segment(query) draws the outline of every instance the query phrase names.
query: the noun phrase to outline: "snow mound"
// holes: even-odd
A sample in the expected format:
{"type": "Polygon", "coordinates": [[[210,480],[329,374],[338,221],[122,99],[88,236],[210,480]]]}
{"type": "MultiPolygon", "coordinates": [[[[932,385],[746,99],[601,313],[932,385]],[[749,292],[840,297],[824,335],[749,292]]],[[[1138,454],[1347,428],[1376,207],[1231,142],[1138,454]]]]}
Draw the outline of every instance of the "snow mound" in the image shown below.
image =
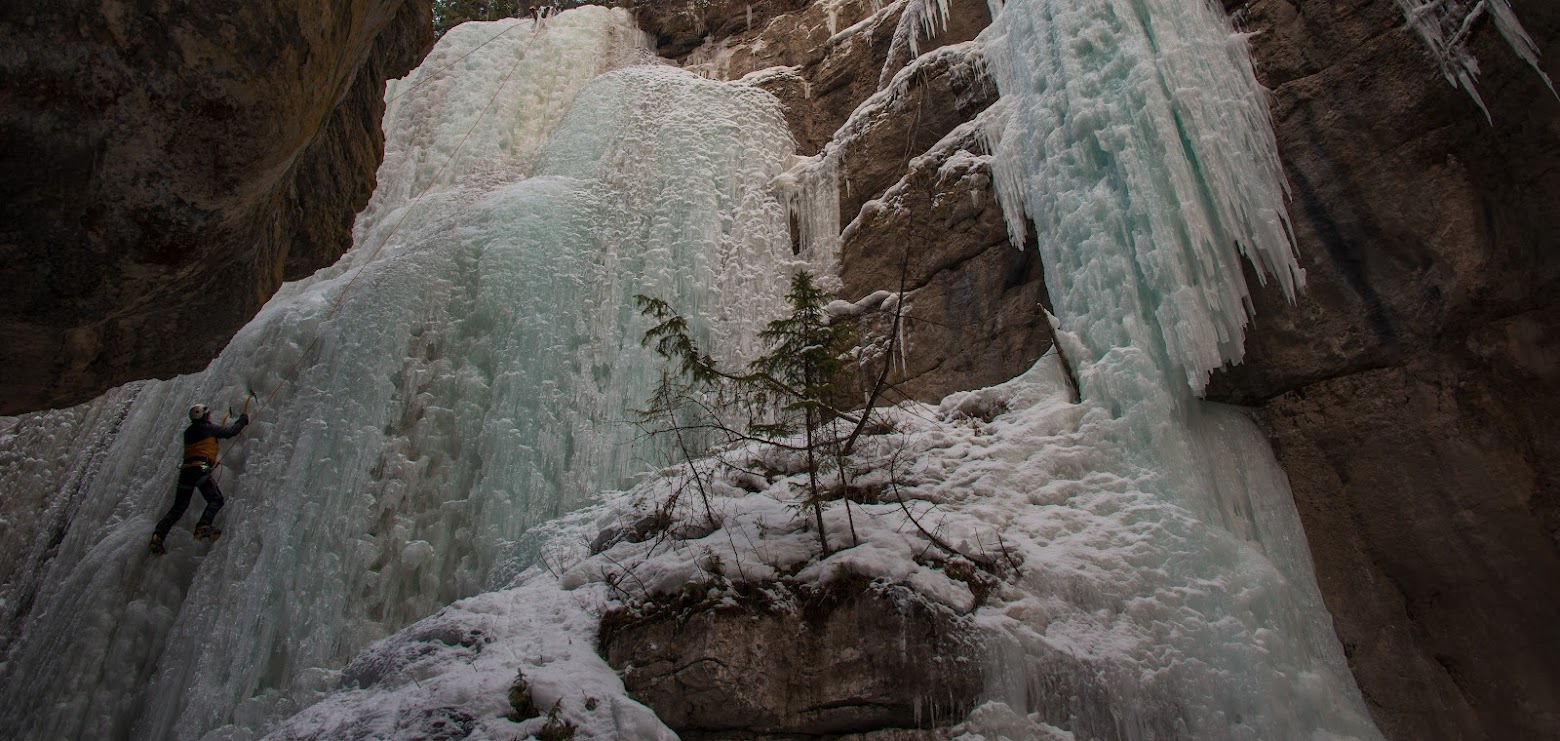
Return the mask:
{"type": "MultiPolygon", "coordinates": [[[[430,738],[464,738],[476,741],[533,738],[547,722],[546,711],[557,706],[557,722],[574,724],[577,739],[643,739],[647,741],[674,741],[677,737],[647,708],[628,697],[618,676],[595,652],[596,616],[604,589],[563,591],[539,568],[526,574],[515,587],[463,600],[366,649],[340,673],[340,690],[289,720],[266,737],[269,741],[344,740],[418,741],[430,738]],[[507,695],[519,671],[525,677],[532,701],[543,715],[516,721],[507,695]]],[[[228,736],[220,728],[206,739],[241,738],[235,728],[228,736]]]]}

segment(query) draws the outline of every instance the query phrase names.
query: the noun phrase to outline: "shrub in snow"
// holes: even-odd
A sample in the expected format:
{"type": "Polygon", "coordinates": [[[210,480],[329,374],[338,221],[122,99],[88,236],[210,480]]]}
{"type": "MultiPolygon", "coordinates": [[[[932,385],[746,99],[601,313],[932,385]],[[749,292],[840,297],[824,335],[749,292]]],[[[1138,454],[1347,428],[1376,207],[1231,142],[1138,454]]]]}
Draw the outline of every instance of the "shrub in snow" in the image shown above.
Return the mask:
{"type": "Polygon", "coordinates": [[[517,670],[515,679],[508,691],[508,701],[511,708],[508,718],[517,722],[538,716],[540,713],[533,699],[530,686],[526,679],[522,670],[517,670]]]}
{"type": "Polygon", "coordinates": [[[827,306],[830,297],[806,270],[794,275],[787,297],[792,312],[769,323],[759,336],[769,349],[751,362],[745,372],[730,371],[699,347],[685,318],[664,301],[642,295],[636,297],[643,314],[659,322],[645,333],[643,341],[676,367],[665,375],[640,416],[651,435],[674,435],[689,461],[698,453],[689,441],[714,437],[724,443],[755,439],[796,452],[802,459],[807,476],[806,493],[799,505],[812,511],[821,550],[827,555],[830,548],[822,522],[825,503],[841,498],[849,480],[840,458],[848,453],[871,411],[870,407],[858,415],[843,412],[831,403],[842,389],[850,341],[846,324],[833,322],[827,306]],[[838,473],[838,486],[825,482],[831,473],[838,473]]]}
{"type": "Polygon", "coordinates": [[[536,735],[537,741],[573,741],[577,732],[577,726],[569,721],[560,719],[559,714],[562,707],[562,699],[556,701],[548,714],[546,722],[536,735]]]}

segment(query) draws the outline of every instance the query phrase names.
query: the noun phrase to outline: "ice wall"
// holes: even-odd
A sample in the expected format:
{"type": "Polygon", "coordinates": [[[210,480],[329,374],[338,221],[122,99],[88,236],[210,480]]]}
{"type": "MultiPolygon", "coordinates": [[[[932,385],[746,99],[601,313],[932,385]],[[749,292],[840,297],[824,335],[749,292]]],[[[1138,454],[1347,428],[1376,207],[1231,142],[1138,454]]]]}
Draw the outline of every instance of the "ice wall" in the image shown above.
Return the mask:
{"type": "Polygon", "coordinates": [[[1293,297],[1303,283],[1287,225],[1285,187],[1263,92],[1254,77],[1244,38],[1233,32],[1219,4],[1203,0],[1012,0],[992,3],[993,25],[981,36],[1002,98],[991,140],[998,191],[1015,238],[1034,222],[1049,290],[1085,398],[1077,418],[1045,423],[1011,485],[1030,487],[1034,509],[1008,523],[1007,535],[1029,553],[1018,596],[987,621],[999,638],[992,696],[1090,738],[1377,738],[1320,598],[1288,485],[1260,430],[1239,412],[1197,399],[1211,371],[1240,359],[1251,308],[1242,260],[1293,297]]]}
{"type": "Polygon", "coordinates": [[[463,25],[448,33],[418,71],[388,89],[386,157],[379,188],[356,226],[356,245],[337,266],[282,289],[204,373],[118,392],[94,406],[3,421],[4,501],[54,501],[43,515],[7,514],[3,552],[28,559],[7,581],[0,735],[9,738],[247,739],[336,685],[338,669],[365,644],[505,577],[494,572],[500,554],[532,524],[559,514],[661,462],[628,421],[662,367],[638,342],[644,326],[631,301],[635,292],[656,295],[707,319],[716,342],[739,349],[782,302],[790,252],[785,210],[770,186],[793,149],[774,98],[751,87],[706,81],[667,67],[647,66],[643,40],[623,12],[587,7],[546,20],[463,25]],[[171,498],[185,411],[192,402],[239,406],[248,387],[261,394],[249,433],[224,451],[220,480],[229,500],[217,545],[195,544],[189,536],[199,496],[161,559],[147,556],[146,540],[171,498]]]}

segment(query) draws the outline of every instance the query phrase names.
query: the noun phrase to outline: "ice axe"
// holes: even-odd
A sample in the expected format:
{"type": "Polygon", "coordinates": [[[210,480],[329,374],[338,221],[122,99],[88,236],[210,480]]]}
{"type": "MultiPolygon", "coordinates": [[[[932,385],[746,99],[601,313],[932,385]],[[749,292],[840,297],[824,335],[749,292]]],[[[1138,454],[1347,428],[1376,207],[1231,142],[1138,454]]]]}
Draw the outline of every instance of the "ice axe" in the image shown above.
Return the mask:
{"type": "MultiPolygon", "coordinates": [[[[246,415],[251,402],[256,396],[252,389],[246,389],[247,395],[239,416],[246,415]]],[[[232,416],[231,407],[228,407],[223,420],[223,426],[226,426],[228,419],[232,416]]]]}

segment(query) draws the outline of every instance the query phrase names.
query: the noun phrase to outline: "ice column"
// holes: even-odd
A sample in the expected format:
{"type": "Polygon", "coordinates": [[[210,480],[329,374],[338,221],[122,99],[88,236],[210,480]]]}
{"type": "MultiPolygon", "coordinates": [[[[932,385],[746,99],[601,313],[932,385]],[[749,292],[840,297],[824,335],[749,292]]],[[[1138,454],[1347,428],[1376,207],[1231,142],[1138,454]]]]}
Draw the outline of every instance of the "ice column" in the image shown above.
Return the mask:
{"type": "Polygon", "coordinates": [[[993,9],[999,19],[989,31],[988,56],[1010,117],[994,144],[999,191],[1015,242],[1021,241],[1026,217],[1037,223],[1053,301],[1072,327],[1094,347],[1134,346],[1153,352],[1199,392],[1211,370],[1241,358],[1249,292],[1240,272],[1241,253],[1292,295],[1302,282],[1287,229],[1283,181],[1262,90],[1254,79],[1243,37],[1231,33],[1222,13],[1202,0],[1178,2],[1171,0],[1020,0],[993,9]]]}
{"type": "Polygon", "coordinates": [[[1259,429],[1237,411],[1197,400],[1212,370],[1240,360],[1251,305],[1242,260],[1293,298],[1303,284],[1287,223],[1285,189],[1263,91],[1255,79],[1243,37],[1233,32],[1219,5],[1204,0],[1013,0],[992,4],[994,21],[981,38],[1002,97],[990,135],[998,192],[1016,244],[1034,222],[1048,287],[1085,398],[1075,421],[1034,436],[1031,508],[1005,531],[1031,553],[1021,580],[1027,594],[990,620],[1001,647],[992,668],[993,697],[1089,738],[1377,738],[1322,604],[1285,478],[1259,429]]]}
{"type": "MultiPolygon", "coordinates": [[[[356,247],[335,267],[283,288],[205,373],[142,386],[135,400],[104,399],[109,407],[4,420],[0,444],[65,446],[5,455],[73,467],[56,496],[75,502],[40,533],[5,530],[5,553],[34,553],[35,571],[6,594],[28,594],[32,603],[13,602],[1,675],[0,735],[15,738],[246,739],[334,688],[339,667],[367,643],[504,578],[495,571],[508,545],[534,524],[568,510],[664,461],[629,422],[662,366],[638,341],[646,325],[633,308],[634,293],[658,295],[712,328],[708,339],[740,353],[761,323],[780,312],[791,255],[784,208],[771,187],[792,149],[776,100],[751,86],[706,81],[668,67],[626,66],[647,55],[625,12],[592,7],[562,13],[536,29],[529,20],[463,25],[449,32],[416,73],[390,87],[380,187],[356,226],[356,247]],[[197,500],[160,560],[146,556],[146,538],[171,498],[185,411],[193,401],[237,406],[251,386],[263,397],[249,434],[225,450],[220,481],[229,499],[217,545],[195,544],[187,530],[202,504],[197,500]]],[[[7,475],[0,496],[10,503],[27,481],[7,475]]]]}

